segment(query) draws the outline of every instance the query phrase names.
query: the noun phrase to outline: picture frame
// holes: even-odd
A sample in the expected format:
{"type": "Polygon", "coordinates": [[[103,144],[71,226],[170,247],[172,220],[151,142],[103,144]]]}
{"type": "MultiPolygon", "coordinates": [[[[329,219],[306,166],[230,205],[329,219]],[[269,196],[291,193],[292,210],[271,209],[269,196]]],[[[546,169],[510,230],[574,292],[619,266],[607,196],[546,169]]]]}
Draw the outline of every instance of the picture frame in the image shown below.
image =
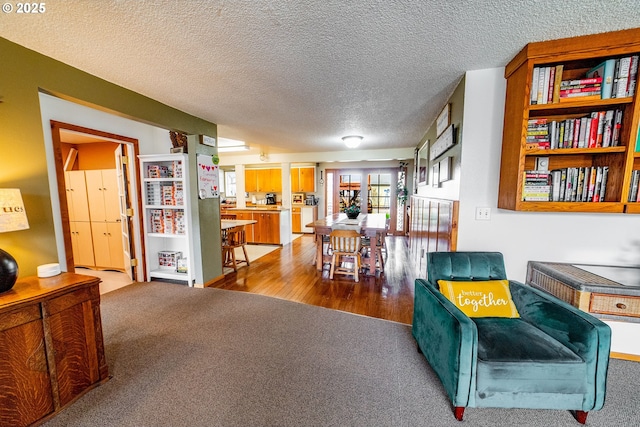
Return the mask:
{"type": "Polygon", "coordinates": [[[441,183],[447,181],[451,179],[451,169],[452,157],[448,156],[447,156],[439,162],[439,182],[441,183]]]}
{"type": "Polygon", "coordinates": [[[200,142],[203,146],[204,145],[212,147],[216,147],[216,138],[205,135],[200,135],[200,142]]]}
{"type": "Polygon", "coordinates": [[[432,186],[435,187],[439,187],[440,181],[439,182],[440,163],[437,163],[432,166],[432,186]]]}
{"type": "Polygon", "coordinates": [[[454,125],[450,125],[436,140],[431,148],[430,155],[430,160],[432,161],[436,159],[447,151],[456,144],[456,130],[454,125]]]}
{"type": "Polygon", "coordinates": [[[428,181],[428,157],[429,145],[430,141],[426,140],[422,147],[418,150],[417,165],[416,169],[417,173],[417,180],[418,186],[426,185],[428,181]]]}
{"type": "Polygon", "coordinates": [[[438,116],[436,120],[436,132],[438,137],[445,131],[450,124],[451,119],[450,114],[451,104],[447,103],[441,112],[438,116]]]}

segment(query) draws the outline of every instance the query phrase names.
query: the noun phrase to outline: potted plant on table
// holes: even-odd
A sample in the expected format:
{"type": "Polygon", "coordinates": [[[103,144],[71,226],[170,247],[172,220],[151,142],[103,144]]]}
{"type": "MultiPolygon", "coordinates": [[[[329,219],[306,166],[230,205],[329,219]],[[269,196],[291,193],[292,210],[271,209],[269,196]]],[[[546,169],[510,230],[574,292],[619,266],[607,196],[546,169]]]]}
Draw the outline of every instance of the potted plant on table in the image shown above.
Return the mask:
{"type": "Polygon", "coordinates": [[[352,203],[344,209],[344,211],[349,219],[356,219],[360,213],[360,207],[354,203],[352,203]]]}

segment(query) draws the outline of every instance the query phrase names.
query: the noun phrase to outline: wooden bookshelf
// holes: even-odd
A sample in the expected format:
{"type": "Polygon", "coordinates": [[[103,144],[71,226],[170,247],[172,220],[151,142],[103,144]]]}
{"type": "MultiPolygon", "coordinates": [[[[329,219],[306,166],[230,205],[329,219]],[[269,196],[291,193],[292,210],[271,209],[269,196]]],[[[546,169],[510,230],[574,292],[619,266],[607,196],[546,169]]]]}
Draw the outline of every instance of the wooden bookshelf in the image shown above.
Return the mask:
{"type": "Polygon", "coordinates": [[[608,59],[614,59],[640,54],[640,28],[550,41],[530,43],[521,50],[504,69],[507,83],[498,204],[499,208],[520,211],[622,213],[640,213],[640,202],[627,202],[630,188],[632,170],[640,168],[640,153],[635,152],[640,116],[640,104],[637,85],[633,96],[583,100],[576,98],[571,101],[541,104],[531,104],[532,84],[534,68],[563,66],[561,80],[567,80],[584,78],[587,71],[608,59]],[[527,142],[527,128],[530,119],[564,120],[597,112],[622,109],[622,121],[618,146],[587,148],[532,149],[527,142]],[[549,170],[576,167],[609,167],[604,200],[599,202],[571,202],[523,201],[524,171],[534,170],[537,157],[549,157],[549,170]]]}

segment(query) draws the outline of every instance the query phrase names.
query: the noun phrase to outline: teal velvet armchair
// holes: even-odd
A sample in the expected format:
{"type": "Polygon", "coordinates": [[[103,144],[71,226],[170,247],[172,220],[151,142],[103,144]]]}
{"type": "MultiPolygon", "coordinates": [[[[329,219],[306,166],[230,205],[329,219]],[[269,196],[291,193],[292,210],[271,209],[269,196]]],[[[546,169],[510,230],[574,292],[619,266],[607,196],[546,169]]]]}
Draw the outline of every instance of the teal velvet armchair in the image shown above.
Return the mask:
{"type": "Polygon", "coordinates": [[[439,291],[438,280],[461,281],[507,280],[502,254],[495,252],[436,252],[427,254],[428,280],[416,279],[412,332],[419,349],[440,379],[445,390],[452,402],[455,417],[462,422],[465,407],[528,408],[570,410],[578,421],[584,425],[589,411],[601,409],[604,403],[611,337],[610,329],[605,323],[550,295],[516,281],[509,281],[511,296],[520,318],[482,317],[468,317],[439,291]]]}

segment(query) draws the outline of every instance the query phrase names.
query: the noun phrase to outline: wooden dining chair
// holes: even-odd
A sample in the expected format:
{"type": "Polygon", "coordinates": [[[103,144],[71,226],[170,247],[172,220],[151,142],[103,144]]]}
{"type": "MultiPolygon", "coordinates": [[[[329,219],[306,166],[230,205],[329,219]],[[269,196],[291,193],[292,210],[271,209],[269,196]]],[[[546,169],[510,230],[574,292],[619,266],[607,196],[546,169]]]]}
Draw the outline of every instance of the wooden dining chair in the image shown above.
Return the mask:
{"type": "Polygon", "coordinates": [[[359,282],[359,271],[362,265],[360,252],[361,246],[361,234],[354,230],[333,230],[330,235],[332,253],[330,274],[329,278],[333,280],[334,274],[353,275],[355,282],[359,282]],[[351,258],[353,262],[343,263],[345,258],[351,258]]]}
{"type": "Polygon", "coordinates": [[[243,263],[250,264],[245,245],[246,245],[246,235],[244,226],[237,226],[226,230],[226,235],[223,241],[222,251],[223,267],[231,267],[236,272],[238,264],[243,263]],[[244,255],[244,259],[240,259],[236,258],[235,248],[242,248],[244,255]]]}
{"type": "Polygon", "coordinates": [[[222,221],[223,220],[235,220],[237,217],[237,215],[235,214],[224,213],[220,215],[222,221]]]}
{"type": "MultiPolygon", "coordinates": [[[[383,250],[385,243],[381,232],[375,234],[377,235],[372,239],[376,239],[376,248],[375,253],[372,253],[371,248],[371,237],[363,237],[361,244],[362,248],[363,256],[367,257],[374,256],[376,257],[376,265],[380,272],[384,272],[384,261],[383,250]]],[[[365,266],[369,266],[366,263],[365,266]]]]}

